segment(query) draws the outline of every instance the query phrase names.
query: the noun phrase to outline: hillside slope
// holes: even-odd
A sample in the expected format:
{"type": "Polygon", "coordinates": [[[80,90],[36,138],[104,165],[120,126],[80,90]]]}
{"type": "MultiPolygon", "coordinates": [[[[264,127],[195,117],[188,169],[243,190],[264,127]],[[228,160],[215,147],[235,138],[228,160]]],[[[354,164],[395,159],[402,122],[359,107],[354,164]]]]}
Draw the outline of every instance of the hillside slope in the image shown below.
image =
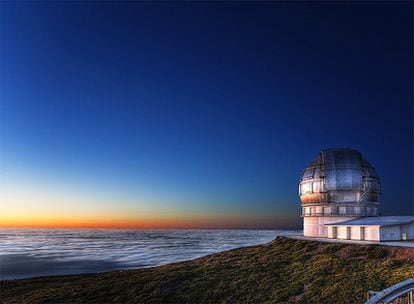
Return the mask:
{"type": "Polygon", "coordinates": [[[379,290],[414,276],[414,248],[387,247],[371,245],[351,245],[323,243],[279,237],[269,244],[232,250],[189,261],[153,268],[85,275],[61,276],[1,282],[0,298],[2,303],[165,303],[261,303],[265,302],[280,303],[363,303],[368,290],[379,290]]]}

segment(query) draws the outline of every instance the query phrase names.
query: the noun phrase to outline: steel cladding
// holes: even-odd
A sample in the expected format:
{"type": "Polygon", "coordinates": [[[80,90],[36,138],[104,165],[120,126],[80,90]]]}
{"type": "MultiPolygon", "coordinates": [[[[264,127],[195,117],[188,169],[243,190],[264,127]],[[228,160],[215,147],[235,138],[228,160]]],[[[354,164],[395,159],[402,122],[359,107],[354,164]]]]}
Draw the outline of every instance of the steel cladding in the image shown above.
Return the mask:
{"type": "Polygon", "coordinates": [[[362,156],[358,151],[350,149],[330,149],[321,151],[318,156],[303,172],[299,187],[299,192],[302,204],[318,204],[322,203],[337,204],[344,204],[348,203],[357,204],[378,204],[379,200],[381,187],[379,177],[376,171],[362,156]]]}

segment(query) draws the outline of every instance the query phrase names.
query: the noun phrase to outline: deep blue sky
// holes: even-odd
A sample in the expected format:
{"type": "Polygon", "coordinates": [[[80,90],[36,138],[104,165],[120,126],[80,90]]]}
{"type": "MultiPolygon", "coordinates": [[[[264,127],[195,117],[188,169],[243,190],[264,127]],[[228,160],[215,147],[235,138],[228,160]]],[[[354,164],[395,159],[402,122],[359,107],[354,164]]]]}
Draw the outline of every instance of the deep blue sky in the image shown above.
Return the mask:
{"type": "Polygon", "coordinates": [[[254,227],[297,227],[300,223],[298,181],[302,170],[322,148],[347,147],[358,149],[379,172],[382,182],[381,212],[385,215],[413,214],[413,89],[412,6],[407,2],[382,2],[323,2],[319,3],[247,2],[178,3],[166,2],[1,2],[1,154],[3,182],[20,191],[42,187],[87,192],[97,199],[110,198],[117,202],[117,208],[128,210],[136,200],[156,202],[153,207],[161,212],[213,214],[231,212],[250,215],[254,227]],[[273,218],[260,224],[263,214],[273,218]]]}

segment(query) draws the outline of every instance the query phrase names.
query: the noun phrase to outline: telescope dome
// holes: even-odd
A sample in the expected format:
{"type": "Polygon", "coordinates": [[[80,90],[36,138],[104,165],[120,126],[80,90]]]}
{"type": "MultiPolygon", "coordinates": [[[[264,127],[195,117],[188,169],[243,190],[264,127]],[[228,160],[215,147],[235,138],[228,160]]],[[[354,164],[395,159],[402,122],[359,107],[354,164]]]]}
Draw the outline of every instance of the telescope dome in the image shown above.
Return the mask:
{"type": "Polygon", "coordinates": [[[377,205],[379,201],[381,186],[379,177],[374,167],[356,150],[340,148],[342,149],[327,149],[320,152],[314,161],[309,164],[304,170],[299,185],[299,193],[302,205],[339,204],[353,205],[354,204],[362,204],[377,205]]]}

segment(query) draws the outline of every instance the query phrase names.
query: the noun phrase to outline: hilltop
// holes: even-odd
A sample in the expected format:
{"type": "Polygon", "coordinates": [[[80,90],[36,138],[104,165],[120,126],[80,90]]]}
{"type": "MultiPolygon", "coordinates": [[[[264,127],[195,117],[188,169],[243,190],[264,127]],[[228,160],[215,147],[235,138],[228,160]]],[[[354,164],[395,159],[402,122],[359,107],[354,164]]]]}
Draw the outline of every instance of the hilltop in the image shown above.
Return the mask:
{"type": "Polygon", "coordinates": [[[282,303],[364,303],[367,290],[380,290],[414,276],[414,248],[390,247],[370,245],[333,244],[279,237],[270,243],[263,245],[236,249],[207,256],[189,261],[151,268],[94,274],[48,277],[1,282],[0,298],[2,303],[164,303],[261,303],[265,302],[282,303]]]}

